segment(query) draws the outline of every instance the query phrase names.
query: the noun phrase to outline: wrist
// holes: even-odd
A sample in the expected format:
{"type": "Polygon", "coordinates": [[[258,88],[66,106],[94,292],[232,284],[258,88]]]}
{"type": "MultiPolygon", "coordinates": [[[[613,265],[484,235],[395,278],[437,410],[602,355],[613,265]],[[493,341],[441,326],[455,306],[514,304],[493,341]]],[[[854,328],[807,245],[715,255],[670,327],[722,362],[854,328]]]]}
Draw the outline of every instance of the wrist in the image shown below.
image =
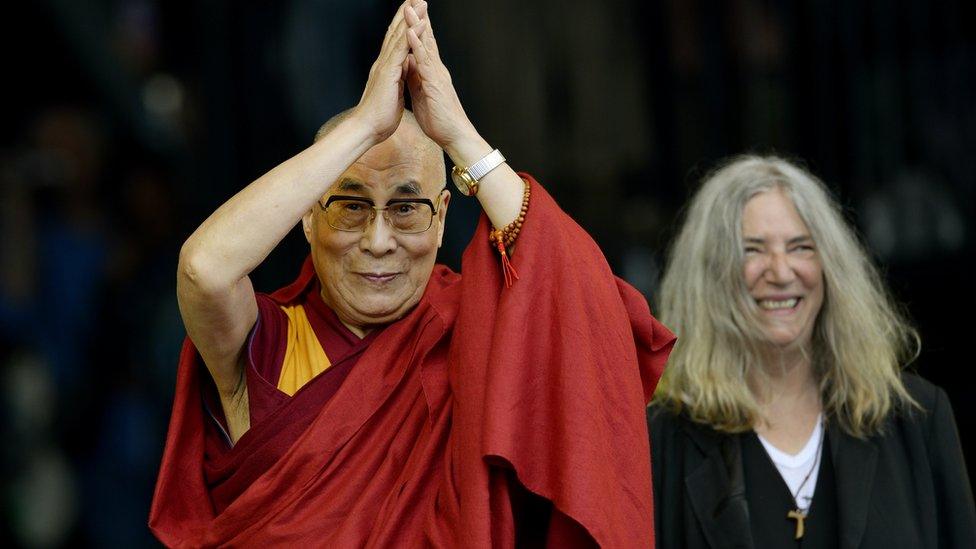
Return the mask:
{"type": "Polygon", "coordinates": [[[378,144],[388,138],[396,129],[396,125],[392,129],[378,126],[375,120],[373,120],[358,107],[351,115],[340,123],[340,127],[351,136],[355,139],[365,144],[368,148],[378,144]]]}
{"type": "Polygon", "coordinates": [[[493,149],[478,133],[473,127],[463,133],[456,139],[442,147],[455,165],[465,168],[469,167],[491,152],[493,149]]]}

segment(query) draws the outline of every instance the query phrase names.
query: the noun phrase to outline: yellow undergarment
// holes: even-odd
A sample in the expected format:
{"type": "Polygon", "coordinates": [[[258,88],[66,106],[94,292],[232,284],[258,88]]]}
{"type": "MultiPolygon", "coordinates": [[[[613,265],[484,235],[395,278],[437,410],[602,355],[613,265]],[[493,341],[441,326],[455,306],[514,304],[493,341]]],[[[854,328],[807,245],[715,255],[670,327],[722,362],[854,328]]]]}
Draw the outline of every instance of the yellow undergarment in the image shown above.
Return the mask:
{"type": "Polygon", "coordinates": [[[281,306],[288,319],[288,330],[286,351],[277,388],[290,396],[293,395],[305,384],[319,374],[329,368],[331,364],[308,319],[302,305],[281,306]]]}

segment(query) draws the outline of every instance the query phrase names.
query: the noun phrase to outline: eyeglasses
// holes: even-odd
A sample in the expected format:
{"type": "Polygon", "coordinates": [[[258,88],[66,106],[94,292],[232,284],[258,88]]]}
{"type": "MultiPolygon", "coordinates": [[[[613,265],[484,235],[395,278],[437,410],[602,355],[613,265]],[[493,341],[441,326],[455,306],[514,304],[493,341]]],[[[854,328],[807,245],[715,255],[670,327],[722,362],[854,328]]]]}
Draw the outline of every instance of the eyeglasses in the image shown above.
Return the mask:
{"type": "Polygon", "coordinates": [[[383,206],[376,206],[372,200],[360,197],[351,196],[333,195],[324,203],[320,200],[319,205],[325,212],[328,225],[337,230],[347,232],[363,232],[376,216],[376,212],[380,211],[387,222],[394,231],[403,234],[415,234],[425,232],[431,227],[433,218],[441,199],[440,194],[437,199],[437,206],[428,199],[391,199],[383,206]]]}

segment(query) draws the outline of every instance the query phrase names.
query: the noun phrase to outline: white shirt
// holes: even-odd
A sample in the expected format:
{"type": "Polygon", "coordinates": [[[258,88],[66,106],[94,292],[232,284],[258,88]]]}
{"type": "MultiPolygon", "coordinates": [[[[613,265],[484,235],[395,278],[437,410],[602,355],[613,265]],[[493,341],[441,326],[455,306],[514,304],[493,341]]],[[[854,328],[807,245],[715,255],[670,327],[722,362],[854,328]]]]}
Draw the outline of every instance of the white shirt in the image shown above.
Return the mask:
{"type": "Polygon", "coordinates": [[[776,448],[762,436],[758,435],[760,441],[789,488],[791,494],[795,494],[795,502],[798,509],[805,513],[810,509],[817,481],[822,450],[821,438],[823,434],[822,414],[818,414],[816,425],[809,439],[800,452],[794,455],[788,454],[776,448]],[[809,478],[803,482],[809,473],[809,478]]]}

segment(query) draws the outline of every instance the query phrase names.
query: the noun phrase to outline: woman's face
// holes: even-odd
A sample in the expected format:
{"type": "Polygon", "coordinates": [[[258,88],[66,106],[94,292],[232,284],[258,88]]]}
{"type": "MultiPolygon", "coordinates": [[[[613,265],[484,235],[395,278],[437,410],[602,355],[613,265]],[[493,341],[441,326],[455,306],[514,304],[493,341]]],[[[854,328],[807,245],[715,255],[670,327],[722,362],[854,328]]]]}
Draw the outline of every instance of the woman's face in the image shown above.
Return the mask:
{"type": "Polygon", "coordinates": [[[755,300],[761,315],[762,329],[770,342],[779,347],[796,345],[806,347],[810,342],[816,319],[823,303],[824,289],[822,267],[816,245],[788,195],[777,187],[752,197],[744,207],[742,223],[743,246],[745,254],[744,277],[750,296],[755,300]]]}

